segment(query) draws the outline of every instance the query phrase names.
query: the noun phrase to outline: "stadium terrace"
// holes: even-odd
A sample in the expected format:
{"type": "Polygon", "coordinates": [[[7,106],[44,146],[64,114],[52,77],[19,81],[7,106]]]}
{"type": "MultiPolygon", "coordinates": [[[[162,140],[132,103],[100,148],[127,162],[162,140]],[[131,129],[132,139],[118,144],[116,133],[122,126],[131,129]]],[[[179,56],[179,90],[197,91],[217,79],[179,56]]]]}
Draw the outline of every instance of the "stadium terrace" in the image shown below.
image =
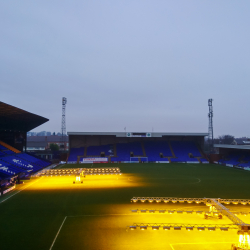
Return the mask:
{"type": "Polygon", "coordinates": [[[68,132],[69,139],[70,153],[67,162],[70,163],[139,163],[144,162],[167,163],[177,162],[182,163],[208,163],[208,160],[203,151],[204,137],[208,135],[207,133],[169,133],[129,132],[112,133],[88,132],[68,132]]]}

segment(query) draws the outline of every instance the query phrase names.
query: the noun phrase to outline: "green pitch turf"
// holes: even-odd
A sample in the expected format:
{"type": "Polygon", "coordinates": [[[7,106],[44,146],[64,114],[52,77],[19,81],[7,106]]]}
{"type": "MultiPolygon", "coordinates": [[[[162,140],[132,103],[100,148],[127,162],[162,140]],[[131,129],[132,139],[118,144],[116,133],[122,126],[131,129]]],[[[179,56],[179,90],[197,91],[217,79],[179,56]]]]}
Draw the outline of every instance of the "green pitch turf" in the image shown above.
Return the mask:
{"type": "MultiPolygon", "coordinates": [[[[141,208],[148,208],[157,209],[161,208],[184,209],[208,209],[205,205],[171,204],[152,204],[130,203],[130,199],[135,196],[181,197],[240,198],[250,199],[250,172],[217,165],[205,164],[94,164],[93,167],[119,167],[123,173],[120,177],[112,176],[87,176],[82,184],[73,184],[73,177],[51,177],[35,178],[18,187],[15,191],[0,197],[0,249],[39,249],[44,250],[73,249],[113,249],[117,250],[130,249],[168,249],[172,250],[191,249],[230,249],[230,242],[237,240],[236,232],[202,232],[198,236],[196,232],[166,232],[160,231],[154,232],[126,231],[126,227],[136,222],[181,222],[204,223],[203,217],[190,217],[182,215],[152,215],[132,214],[130,209],[141,208]]],[[[79,164],[60,166],[64,168],[91,167],[91,165],[79,164]]],[[[249,211],[250,205],[234,208],[249,211]]],[[[250,223],[249,214],[244,220],[250,223]]],[[[223,219],[223,223],[230,223],[227,219],[223,219]]]]}

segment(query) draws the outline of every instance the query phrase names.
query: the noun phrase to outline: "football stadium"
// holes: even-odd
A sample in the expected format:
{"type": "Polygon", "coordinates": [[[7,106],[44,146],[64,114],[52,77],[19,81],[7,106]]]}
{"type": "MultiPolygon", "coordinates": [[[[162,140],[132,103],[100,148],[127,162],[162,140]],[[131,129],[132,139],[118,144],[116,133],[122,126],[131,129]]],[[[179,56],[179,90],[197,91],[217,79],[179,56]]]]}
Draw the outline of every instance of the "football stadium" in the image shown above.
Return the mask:
{"type": "Polygon", "coordinates": [[[204,141],[209,133],[135,132],[68,132],[70,149],[65,164],[54,163],[26,152],[26,133],[48,121],[48,119],[1,102],[0,107],[0,176],[1,180],[0,213],[1,232],[0,237],[0,249],[36,249],[47,250],[86,249],[90,250],[103,249],[119,250],[132,249],[164,249],[169,250],[212,249],[250,249],[250,197],[249,192],[250,174],[248,170],[250,165],[250,152],[247,147],[215,145],[219,150],[218,155],[208,155],[204,153],[204,141]]]}

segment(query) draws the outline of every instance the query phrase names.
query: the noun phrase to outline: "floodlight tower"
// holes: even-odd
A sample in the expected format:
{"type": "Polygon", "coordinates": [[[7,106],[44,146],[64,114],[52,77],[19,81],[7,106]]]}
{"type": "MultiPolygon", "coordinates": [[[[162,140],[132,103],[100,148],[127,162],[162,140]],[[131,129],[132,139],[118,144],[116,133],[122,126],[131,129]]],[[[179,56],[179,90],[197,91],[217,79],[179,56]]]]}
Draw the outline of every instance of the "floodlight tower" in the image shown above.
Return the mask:
{"type": "Polygon", "coordinates": [[[62,115],[61,130],[62,132],[61,139],[63,143],[63,147],[65,146],[64,143],[65,145],[66,127],[66,117],[65,113],[66,109],[67,99],[68,98],[64,97],[62,99],[62,115]]]}
{"type": "Polygon", "coordinates": [[[211,150],[213,146],[213,108],[212,103],[213,99],[208,99],[209,112],[208,115],[209,120],[208,133],[208,137],[210,148],[211,150]]]}

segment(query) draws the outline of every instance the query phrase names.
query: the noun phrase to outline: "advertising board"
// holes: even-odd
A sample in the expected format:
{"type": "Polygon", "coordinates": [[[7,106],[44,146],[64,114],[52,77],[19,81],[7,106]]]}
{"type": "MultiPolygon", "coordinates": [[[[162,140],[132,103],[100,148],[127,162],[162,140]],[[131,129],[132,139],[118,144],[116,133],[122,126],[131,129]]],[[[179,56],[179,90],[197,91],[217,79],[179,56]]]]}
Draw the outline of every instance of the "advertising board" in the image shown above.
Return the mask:
{"type": "Polygon", "coordinates": [[[108,163],[108,158],[103,157],[99,157],[97,158],[83,158],[81,161],[81,163],[108,163]]]}

